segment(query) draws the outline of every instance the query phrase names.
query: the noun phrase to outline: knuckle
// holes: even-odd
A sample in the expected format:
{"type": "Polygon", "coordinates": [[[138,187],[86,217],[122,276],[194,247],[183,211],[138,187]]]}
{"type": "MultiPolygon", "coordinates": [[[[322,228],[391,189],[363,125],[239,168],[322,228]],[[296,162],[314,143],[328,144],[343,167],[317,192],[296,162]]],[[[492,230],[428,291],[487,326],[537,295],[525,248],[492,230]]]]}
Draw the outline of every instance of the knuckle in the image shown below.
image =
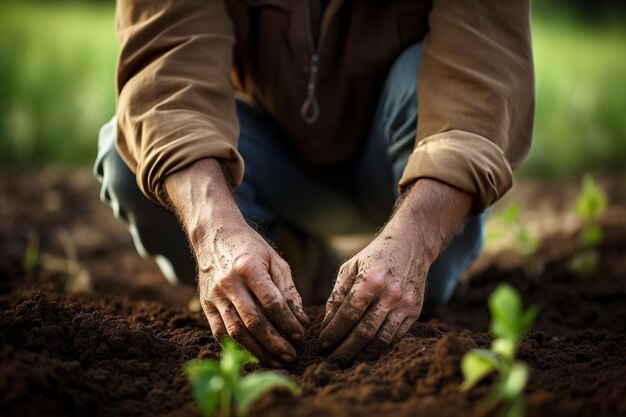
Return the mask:
{"type": "Polygon", "coordinates": [[[417,304],[414,298],[410,296],[404,295],[403,295],[399,301],[401,308],[406,309],[412,311],[417,309],[417,304]]]}
{"type": "Polygon", "coordinates": [[[249,315],[244,318],[244,324],[247,329],[254,334],[263,329],[263,325],[262,321],[259,317],[258,315],[249,315]]]}
{"type": "Polygon", "coordinates": [[[265,305],[265,309],[269,312],[274,313],[282,313],[286,311],[286,306],[278,300],[274,298],[273,298],[265,305]]]}
{"type": "Polygon", "coordinates": [[[284,259],[280,258],[280,259],[278,262],[279,268],[284,274],[288,274],[291,275],[291,268],[289,264],[284,259]]]}
{"type": "Polygon", "coordinates": [[[262,263],[258,259],[251,257],[240,257],[234,262],[233,267],[234,271],[239,275],[247,278],[254,277],[262,263]]]}
{"type": "Polygon", "coordinates": [[[352,308],[347,308],[343,314],[345,318],[348,322],[353,322],[357,321],[360,317],[360,315],[359,311],[355,308],[350,307],[352,308]]]}
{"type": "Polygon", "coordinates": [[[396,304],[402,300],[403,294],[400,288],[396,287],[395,287],[388,289],[386,296],[387,299],[389,303],[393,305],[396,304]]]}
{"type": "Polygon", "coordinates": [[[230,274],[225,274],[216,278],[216,283],[219,288],[226,292],[231,292],[235,287],[235,282],[236,280],[234,276],[230,274]]]}
{"type": "Polygon", "coordinates": [[[227,331],[228,335],[236,341],[241,341],[245,333],[243,328],[239,325],[235,324],[231,324],[227,326],[227,331]]]}
{"type": "Polygon", "coordinates": [[[384,289],[386,284],[384,275],[377,273],[369,273],[371,274],[364,275],[363,279],[366,286],[371,292],[378,293],[384,289]]]}
{"type": "Polygon", "coordinates": [[[382,330],[378,336],[379,342],[384,345],[388,345],[392,342],[394,335],[389,328],[386,328],[382,330]]]}

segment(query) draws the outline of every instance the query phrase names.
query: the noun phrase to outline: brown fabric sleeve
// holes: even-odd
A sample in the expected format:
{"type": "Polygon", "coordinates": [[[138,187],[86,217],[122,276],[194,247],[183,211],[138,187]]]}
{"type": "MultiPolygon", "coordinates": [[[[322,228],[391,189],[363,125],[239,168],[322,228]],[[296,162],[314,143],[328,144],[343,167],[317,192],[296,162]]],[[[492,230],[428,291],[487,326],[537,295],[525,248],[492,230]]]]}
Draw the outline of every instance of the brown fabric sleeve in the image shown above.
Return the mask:
{"type": "Polygon", "coordinates": [[[418,120],[416,146],[406,167],[399,185],[401,191],[408,185],[420,178],[435,179],[475,195],[475,212],[479,213],[499,199],[512,186],[512,173],[522,162],[530,148],[534,114],[534,78],[529,17],[529,0],[504,1],[500,0],[435,0],[429,18],[430,30],[423,42],[423,54],[418,83],[418,120]]]}
{"type": "Polygon", "coordinates": [[[235,106],[234,93],[229,80],[235,38],[233,25],[222,0],[118,0],[116,15],[116,31],[121,47],[117,79],[118,92],[117,113],[118,127],[117,148],[124,161],[136,174],[138,186],[146,196],[164,205],[161,187],[165,177],[203,158],[219,158],[228,171],[233,186],[239,185],[243,176],[243,162],[237,150],[238,128],[235,106]]]}

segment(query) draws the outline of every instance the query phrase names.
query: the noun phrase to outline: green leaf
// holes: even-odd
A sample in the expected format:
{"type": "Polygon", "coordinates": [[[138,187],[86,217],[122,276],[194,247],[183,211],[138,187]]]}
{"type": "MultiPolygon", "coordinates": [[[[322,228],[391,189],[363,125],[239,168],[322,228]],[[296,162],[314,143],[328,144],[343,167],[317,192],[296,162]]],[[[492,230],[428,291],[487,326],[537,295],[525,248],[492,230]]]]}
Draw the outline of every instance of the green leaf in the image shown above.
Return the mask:
{"type": "Polygon", "coordinates": [[[251,353],[237,345],[233,340],[228,337],[224,337],[221,342],[223,350],[222,351],[222,357],[220,361],[220,366],[224,376],[227,380],[230,387],[236,387],[239,379],[242,367],[247,364],[255,364],[259,362],[251,353]]]}
{"type": "Polygon", "coordinates": [[[582,275],[586,275],[590,274],[595,271],[599,262],[599,253],[595,250],[586,250],[576,255],[572,260],[570,264],[570,269],[582,275]]]}
{"type": "Polygon", "coordinates": [[[503,397],[509,400],[515,400],[521,396],[528,380],[529,373],[526,365],[520,362],[516,362],[512,367],[506,378],[502,382],[500,386],[500,392],[503,397]]]}
{"type": "Polygon", "coordinates": [[[186,363],[185,371],[192,385],[192,393],[203,414],[208,417],[213,416],[218,405],[221,392],[225,389],[226,381],[221,374],[221,370],[219,364],[215,361],[203,361],[197,360],[186,363]]]}
{"type": "Polygon", "coordinates": [[[488,304],[492,318],[491,329],[496,337],[513,339],[517,340],[519,332],[518,327],[518,322],[522,312],[522,305],[520,297],[514,288],[507,284],[500,284],[489,298],[488,304]]]}
{"type": "Polygon", "coordinates": [[[587,174],[583,178],[581,191],[580,192],[575,203],[575,211],[581,219],[588,222],[597,220],[604,212],[607,206],[608,200],[606,195],[597,184],[591,175],[587,174]]]}
{"type": "Polygon", "coordinates": [[[517,348],[516,344],[514,340],[501,338],[496,338],[492,344],[492,351],[498,354],[503,357],[506,361],[510,363],[515,359],[515,355],[517,348]]]}
{"type": "Polygon", "coordinates": [[[539,310],[536,306],[530,306],[522,315],[519,322],[519,330],[522,334],[528,331],[533,325],[538,314],[539,310]]]}
{"type": "Polygon", "coordinates": [[[297,394],[299,390],[295,382],[284,375],[276,372],[258,372],[246,376],[241,379],[238,387],[236,388],[235,395],[237,406],[237,415],[240,417],[246,416],[251,406],[264,394],[276,388],[285,388],[293,394],[297,394]]]}
{"type": "Polygon", "coordinates": [[[520,215],[521,209],[518,204],[512,203],[505,208],[500,212],[498,216],[503,223],[510,225],[514,225],[520,222],[520,215]]]}
{"type": "Polygon", "coordinates": [[[463,356],[461,363],[461,369],[464,377],[464,381],[460,388],[465,391],[470,389],[478,382],[486,376],[500,367],[500,360],[494,353],[488,350],[480,349],[472,349],[463,356]]]}
{"type": "Polygon", "coordinates": [[[591,224],[582,229],[579,238],[582,244],[588,247],[594,247],[598,245],[602,242],[603,238],[603,231],[601,226],[597,224],[591,224]]]}

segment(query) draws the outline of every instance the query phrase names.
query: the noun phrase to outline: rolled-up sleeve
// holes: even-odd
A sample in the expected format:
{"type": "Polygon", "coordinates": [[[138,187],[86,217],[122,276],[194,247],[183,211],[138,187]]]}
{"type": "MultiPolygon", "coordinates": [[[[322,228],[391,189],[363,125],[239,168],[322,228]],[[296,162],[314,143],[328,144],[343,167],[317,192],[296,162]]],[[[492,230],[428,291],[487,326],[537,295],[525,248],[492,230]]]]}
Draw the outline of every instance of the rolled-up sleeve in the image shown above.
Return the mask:
{"type": "Polygon", "coordinates": [[[419,178],[429,178],[441,181],[475,196],[475,212],[481,212],[500,198],[512,186],[512,174],[525,158],[530,148],[534,115],[534,78],[528,0],[505,1],[499,0],[434,0],[429,19],[430,30],[423,42],[424,50],[418,78],[418,103],[419,113],[416,143],[399,185],[401,190],[419,178]]]}
{"type": "Polygon", "coordinates": [[[234,95],[229,79],[235,41],[234,29],[223,0],[118,0],[116,15],[116,31],[121,47],[117,78],[118,99],[117,106],[118,132],[116,146],[123,160],[135,172],[139,188],[148,197],[164,205],[162,183],[167,176],[203,158],[219,158],[227,170],[233,186],[239,185],[243,176],[243,162],[237,150],[238,128],[234,95]]]}

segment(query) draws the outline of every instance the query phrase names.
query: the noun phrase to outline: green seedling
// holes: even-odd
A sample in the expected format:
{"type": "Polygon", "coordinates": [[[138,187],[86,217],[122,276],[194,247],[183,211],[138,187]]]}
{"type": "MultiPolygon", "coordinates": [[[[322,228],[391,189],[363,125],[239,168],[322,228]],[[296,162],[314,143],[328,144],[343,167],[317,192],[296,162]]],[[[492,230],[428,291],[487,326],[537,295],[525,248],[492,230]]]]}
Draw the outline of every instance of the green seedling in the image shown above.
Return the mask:
{"type": "Polygon", "coordinates": [[[241,372],[244,365],[259,363],[252,354],[236,345],[231,339],[226,337],[222,342],[223,349],[221,360],[195,360],[185,364],[185,372],[192,385],[193,396],[205,417],[211,417],[217,415],[221,417],[229,417],[234,409],[238,417],[246,416],[252,404],[264,394],[276,388],[285,388],[293,394],[298,394],[299,390],[295,382],[281,373],[268,371],[264,372],[255,372],[242,377],[241,372]]]}
{"type": "Polygon", "coordinates": [[[570,265],[571,269],[582,274],[588,274],[594,271],[599,261],[599,254],[595,248],[602,243],[604,236],[599,220],[606,210],[608,199],[604,191],[600,188],[591,175],[585,175],[582,182],[581,190],[574,204],[574,212],[581,222],[583,226],[581,231],[577,237],[583,248],[582,252],[575,256],[570,265]]]}
{"type": "Polygon", "coordinates": [[[540,246],[540,240],[530,232],[524,223],[521,218],[521,207],[517,204],[509,204],[500,214],[500,219],[506,227],[512,231],[516,250],[524,257],[530,257],[537,252],[540,246]]]}
{"type": "Polygon", "coordinates": [[[542,267],[535,259],[534,256],[541,246],[541,240],[534,234],[529,229],[521,218],[521,207],[517,203],[512,203],[500,211],[494,216],[496,228],[488,231],[487,238],[487,245],[492,244],[503,236],[511,237],[513,244],[513,249],[522,263],[525,272],[527,276],[532,277],[539,275],[542,267]]]}
{"type": "Polygon", "coordinates": [[[485,399],[483,406],[487,412],[496,408],[501,417],[521,417],[523,413],[523,391],[526,385],[529,374],[528,367],[522,362],[515,359],[521,338],[532,326],[538,311],[536,307],[531,307],[524,312],[520,297],[514,288],[506,284],[501,284],[491,295],[488,302],[492,320],[490,330],[494,337],[490,350],[484,349],[473,349],[467,352],[462,359],[461,368],[464,378],[461,389],[465,391],[470,389],[489,375],[496,373],[497,377],[494,387],[485,399]]]}
{"type": "Polygon", "coordinates": [[[34,233],[29,233],[27,246],[25,250],[24,257],[24,265],[25,271],[29,274],[33,274],[37,268],[39,264],[40,259],[39,240],[39,235],[33,232],[34,233]]]}

